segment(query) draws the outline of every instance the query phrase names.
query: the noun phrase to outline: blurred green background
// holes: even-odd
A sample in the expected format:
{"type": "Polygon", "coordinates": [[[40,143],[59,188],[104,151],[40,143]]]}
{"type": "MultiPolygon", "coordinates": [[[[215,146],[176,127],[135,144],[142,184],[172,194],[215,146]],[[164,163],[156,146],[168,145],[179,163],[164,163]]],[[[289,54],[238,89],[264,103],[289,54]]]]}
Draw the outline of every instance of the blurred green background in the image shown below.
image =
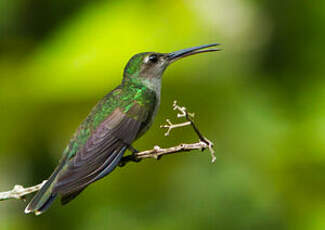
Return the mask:
{"type": "Polygon", "coordinates": [[[92,0],[45,0],[0,0],[0,191],[10,190],[14,184],[33,185],[47,178],[55,167],[71,135],[95,103],[121,81],[123,68],[133,54],[145,51],[168,52],[193,46],[216,42],[222,43],[223,51],[187,58],[169,67],[164,75],[161,110],[150,131],[134,145],[142,151],[155,145],[168,146],[198,139],[189,128],[174,130],[168,138],[159,127],[167,118],[176,119],[170,105],[174,99],[197,114],[196,118],[201,131],[215,143],[218,158],[215,164],[211,164],[209,153],[194,152],[164,157],[160,161],[148,160],[116,169],[112,174],[89,187],[73,202],[63,208],[58,201],[43,215],[38,217],[23,214],[26,203],[15,200],[0,202],[0,229],[166,229],[262,229],[325,230],[325,81],[324,77],[325,29],[325,1],[223,0],[92,0]]]}

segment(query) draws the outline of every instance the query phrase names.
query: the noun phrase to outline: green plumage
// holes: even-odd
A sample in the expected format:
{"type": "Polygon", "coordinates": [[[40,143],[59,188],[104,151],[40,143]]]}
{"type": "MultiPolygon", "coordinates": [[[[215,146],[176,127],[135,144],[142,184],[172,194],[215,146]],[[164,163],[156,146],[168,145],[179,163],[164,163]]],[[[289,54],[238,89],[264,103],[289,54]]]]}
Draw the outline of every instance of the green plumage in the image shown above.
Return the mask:
{"type": "MultiPolygon", "coordinates": [[[[102,121],[106,118],[117,108],[121,108],[125,115],[139,121],[139,114],[129,112],[131,108],[135,105],[141,106],[143,110],[147,110],[148,114],[153,114],[158,102],[156,93],[136,80],[131,81],[127,81],[122,84],[112,91],[102,99],[98,103],[92,110],[86,119],[82,123],[76,132],[70,143],[67,147],[64,153],[68,155],[68,159],[69,158],[73,157],[78,151],[86,142],[94,130],[100,125],[102,121]]],[[[154,118],[149,116],[148,118],[147,125],[151,124],[150,119],[154,118]]],[[[149,128],[144,126],[143,128],[149,128]]]]}
{"type": "Polygon", "coordinates": [[[138,54],[132,57],[125,68],[122,83],[98,102],[87,117],[81,124],[70,141],[64,152],[59,164],[50,177],[47,182],[31,201],[25,209],[25,213],[33,212],[38,215],[47,210],[58,194],[61,195],[61,200],[62,204],[66,204],[78,195],[90,184],[102,178],[111,172],[118,164],[122,158],[125,151],[129,148],[134,141],[146,132],[151,125],[159,107],[160,101],[161,77],[164,71],[170,63],[184,55],[188,56],[191,51],[216,45],[215,44],[193,48],[166,54],[150,52],[138,54]]]}
{"type": "Polygon", "coordinates": [[[159,105],[160,91],[160,87],[151,88],[147,78],[140,77],[141,66],[137,66],[146,55],[146,53],[135,55],[136,58],[131,59],[125,70],[122,84],[109,93],[97,103],[85,120],[81,124],[70,141],[63,153],[62,159],[54,172],[49,179],[47,183],[28,205],[25,211],[28,213],[33,211],[37,214],[40,214],[48,208],[51,203],[59,193],[62,197],[62,203],[67,203],[82,191],[86,187],[91,183],[103,177],[116,167],[123,154],[133,141],[140,137],[151,125],[159,105]]]}

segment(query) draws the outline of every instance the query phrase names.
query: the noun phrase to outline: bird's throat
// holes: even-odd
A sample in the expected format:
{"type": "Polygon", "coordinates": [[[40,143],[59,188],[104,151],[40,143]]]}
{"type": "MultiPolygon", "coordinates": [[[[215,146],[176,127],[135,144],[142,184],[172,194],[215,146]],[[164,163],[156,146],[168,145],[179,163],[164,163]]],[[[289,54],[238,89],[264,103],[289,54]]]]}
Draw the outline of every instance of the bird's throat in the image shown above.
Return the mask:
{"type": "Polygon", "coordinates": [[[123,83],[124,87],[129,88],[127,87],[136,88],[144,88],[151,91],[155,92],[157,98],[160,98],[161,88],[161,78],[146,78],[137,77],[133,78],[125,79],[123,83]]]}

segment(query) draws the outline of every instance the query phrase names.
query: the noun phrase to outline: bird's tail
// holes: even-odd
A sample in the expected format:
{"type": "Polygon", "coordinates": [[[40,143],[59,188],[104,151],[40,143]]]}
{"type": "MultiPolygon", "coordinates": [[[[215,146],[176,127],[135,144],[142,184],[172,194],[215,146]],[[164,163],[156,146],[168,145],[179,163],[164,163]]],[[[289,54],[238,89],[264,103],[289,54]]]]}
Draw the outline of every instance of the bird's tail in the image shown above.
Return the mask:
{"type": "Polygon", "coordinates": [[[30,202],[25,209],[25,213],[27,214],[33,212],[36,214],[34,215],[39,215],[46,211],[50,206],[55,199],[57,195],[52,192],[53,188],[53,182],[54,182],[57,175],[61,168],[61,164],[60,164],[50,177],[46,183],[44,184],[40,190],[33,198],[30,202]]]}

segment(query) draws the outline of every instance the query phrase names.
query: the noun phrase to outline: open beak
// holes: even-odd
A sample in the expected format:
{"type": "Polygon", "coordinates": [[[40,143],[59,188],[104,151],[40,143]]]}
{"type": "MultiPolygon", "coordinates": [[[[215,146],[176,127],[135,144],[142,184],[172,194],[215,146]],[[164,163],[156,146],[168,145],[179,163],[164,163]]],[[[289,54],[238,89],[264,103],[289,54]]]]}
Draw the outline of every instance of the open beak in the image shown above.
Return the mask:
{"type": "Polygon", "coordinates": [[[217,48],[209,49],[205,49],[207,48],[214,47],[220,45],[219,43],[214,43],[212,44],[204,45],[190,48],[184,49],[177,51],[169,53],[167,57],[168,57],[169,63],[171,63],[175,61],[184,57],[190,56],[196,54],[208,52],[220,51],[222,49],[217,48]]]}

